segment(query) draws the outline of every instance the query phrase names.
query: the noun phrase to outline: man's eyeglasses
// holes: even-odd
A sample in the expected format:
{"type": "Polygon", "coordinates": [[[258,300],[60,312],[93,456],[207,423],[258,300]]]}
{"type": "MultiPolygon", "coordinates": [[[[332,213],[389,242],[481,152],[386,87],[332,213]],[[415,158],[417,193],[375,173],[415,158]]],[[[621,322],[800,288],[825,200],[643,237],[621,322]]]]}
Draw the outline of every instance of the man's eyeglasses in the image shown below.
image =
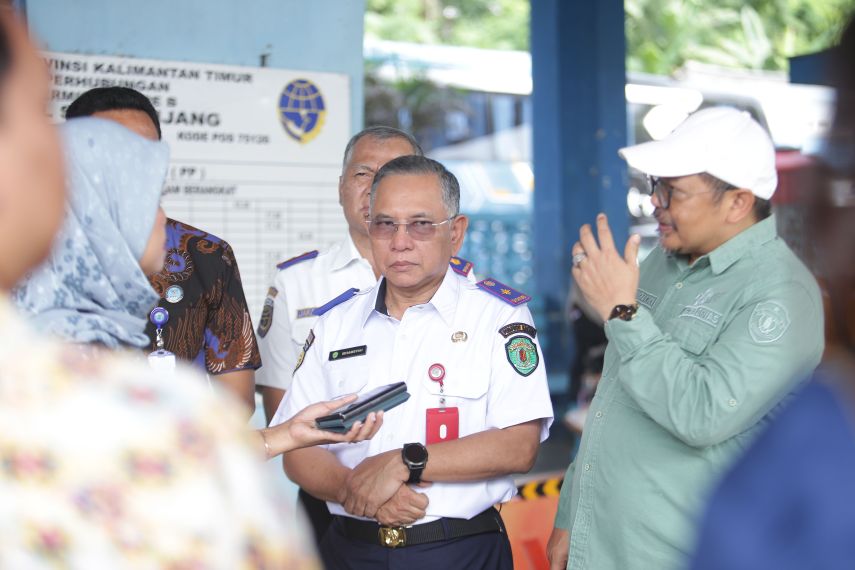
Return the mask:
{"type": "Polygon", "coordinates": [[[671,199],[673,192],[673,187],[666,181],[658,177],[647,175],[646,176],[648,191],[651,196],[655,196],[661,209],[669,209],[671,199]]]}
{"type": "Polygon", "coordinates": [[[451,221],[458,216],[453,216],[440,222],[432,222],[428,220],[416,220],[409,222],[396,222],[392,220],[381,219],[379,220],[366,220],[369,226],[369,235],[374,238],[384,240],[391,239],[397,231],[399,226],[403,226],[406,232],[412,239],[422,241],[429,240],[435,236],[438,227],[451,221]]]}
{"type": "MultiPolygon", "coordinates": [[[[675,188],[665,179],[653,176],[646,175],[648,187],[648,191],[651,196],[655,196],[658,202],[658,207],[662,209],[668,209],[674,193],[675,188]]],[[[701,194],[717,192],[719,193],[737,189],[737,187],[720,181],[719,187],[709,187],[705,190],[696,191],[690,194],[682,190],[677,189],[681,196],[681,200],[691,198],[701,194]]]]}

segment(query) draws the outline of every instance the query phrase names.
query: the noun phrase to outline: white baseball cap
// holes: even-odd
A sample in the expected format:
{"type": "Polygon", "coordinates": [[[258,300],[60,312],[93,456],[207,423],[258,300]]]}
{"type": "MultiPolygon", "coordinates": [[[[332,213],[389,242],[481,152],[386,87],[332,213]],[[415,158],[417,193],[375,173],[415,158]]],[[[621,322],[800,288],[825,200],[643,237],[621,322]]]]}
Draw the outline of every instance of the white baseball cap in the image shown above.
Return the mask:
{"type": "Polygon", "coordinates": [[[777,188],[777,177],[774,146],[768,134],[747,112],[730,107],[712,107],[694,113],[679,125],[665,138],[620,149],[619,154],[632,167],[652,176],[663,177],[677,177],[707,173],[734,186],[748,190],[761,199],[770,199],[777,188]]]}

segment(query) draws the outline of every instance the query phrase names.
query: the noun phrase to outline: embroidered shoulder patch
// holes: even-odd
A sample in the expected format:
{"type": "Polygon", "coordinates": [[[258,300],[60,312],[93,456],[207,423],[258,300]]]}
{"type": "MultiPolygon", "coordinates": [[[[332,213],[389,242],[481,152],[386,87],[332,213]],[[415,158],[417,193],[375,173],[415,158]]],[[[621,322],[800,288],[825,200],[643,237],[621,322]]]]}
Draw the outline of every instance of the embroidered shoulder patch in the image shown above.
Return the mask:
{"type": "Polygon", "coordinates": [[[319,254],[319,250],[313,250],[291,258],[280,263],[276,266],[278,270],[283,270],[299,263],[305,261],[316,258],[319,254]]]}
{"type": "Polygon", "coordinates": [[[505,285],[492,278],[488,278],[477,283],[476,285],[483,290],[501,299],[510,305],[517,306],[526,303],[531,300],[531,297],[505,285]]]}
{"type": "Polygon", "coordinates": [[[263,339],[269,331],[272,324],[274,308],[274,300],[279,291],[274,287],[270,287],[268,291],[266,299],[265,299],[262,312],[257,331],[258,335],[263,339]]]}
{"type": "Polygon", "coordinates": [[[526,377],[533,373],[539,364],[539,358],[536,346],[530,338],[522,335],[518,335],[510,338],[505,345],[507,359],[516,372],[522,376],[526,377]]]}
{"type": "Polygon", "coordinates": [[[350,299],[360,291],[356,288],[351,288],[323,305],[314,309],[312,313],[315,316],[320,316],[322,315],[334,307],[350,299]]]}
{"type": "Polygon", "coordinates": [[[510,323],[500,328],[498,332],[505,338],[506,338],[515,333],[523,333],[535,339],[537,332],[535,327],[526,323],[521,323],[510,323]]]}
{"type": "Polygon", "coordinates": [[[453,271],[458,274],[464,276],[468,276],[472,269],[474,265],[470,261],[457,257],[451,257],[450,262],[450,266],[453,271]]]}
{"type": "Polygon", "coordinates": [[[298,356],[294,370],[292,374],[296,373],[303,363],[307,352],[315,340],[315,336],[312,329],[310,330],[305,343],[299,355],[298,356]]]}
{"type": "Polygon", "coordinates": [[[766,344],[774,342],[780,339],[788,329],[790,325],[790,320],[787,309],[779,303],[772,301],[766,301],[758,304],[754,309],[749,319],[749,331],[752,338],[756,343],[766,344]]]}
{"type": "Polygon", "coordinates": [[[316,309],[315,307],[307,307],[309,308],[298,309],[296,315],[296,319],[307,318],[313,316],[316,309]]]}

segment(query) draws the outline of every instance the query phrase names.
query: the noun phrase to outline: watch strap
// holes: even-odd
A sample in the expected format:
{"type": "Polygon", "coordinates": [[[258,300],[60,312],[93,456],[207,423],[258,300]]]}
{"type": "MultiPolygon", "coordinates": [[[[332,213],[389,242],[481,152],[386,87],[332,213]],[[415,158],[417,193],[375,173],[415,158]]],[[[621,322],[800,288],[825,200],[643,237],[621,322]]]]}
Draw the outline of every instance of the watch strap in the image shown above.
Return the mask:
{"type": "Polygon", "coordinates": [[[620,319],[626,321],[631,321],[635,316],[638,310],[638,303],[628,305],[616,305],[613,309],[608,320],[620,319]]]}
{"type": "Polygon", "coordinates": [[[409,484],[417,484],[421,482],[421,476],[424,470],[424,467],[419,467],[417,468],[413,467],[409,467],[410,474],[408,479],[406,483],[409,484]]]}

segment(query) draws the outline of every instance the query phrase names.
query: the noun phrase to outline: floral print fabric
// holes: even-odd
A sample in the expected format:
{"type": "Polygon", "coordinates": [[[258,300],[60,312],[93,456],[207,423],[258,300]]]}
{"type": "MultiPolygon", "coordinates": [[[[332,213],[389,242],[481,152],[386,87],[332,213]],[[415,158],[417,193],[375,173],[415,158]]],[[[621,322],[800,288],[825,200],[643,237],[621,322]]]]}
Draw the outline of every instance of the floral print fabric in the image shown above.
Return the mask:
{"type": "Polygon", "coordinates": [[[263,473],[258,442],[252,441],[238,405],[207,388],[202,379],[180,367],[174,374],[189,378],[157,378],[141,359],[99,350],[96,359],[72,345],[62,345],[35,338],[11,309],[7,299],[0,296],[0,568],[29,569],[289,569],[318,568],[308,540],[263,473]]]}

